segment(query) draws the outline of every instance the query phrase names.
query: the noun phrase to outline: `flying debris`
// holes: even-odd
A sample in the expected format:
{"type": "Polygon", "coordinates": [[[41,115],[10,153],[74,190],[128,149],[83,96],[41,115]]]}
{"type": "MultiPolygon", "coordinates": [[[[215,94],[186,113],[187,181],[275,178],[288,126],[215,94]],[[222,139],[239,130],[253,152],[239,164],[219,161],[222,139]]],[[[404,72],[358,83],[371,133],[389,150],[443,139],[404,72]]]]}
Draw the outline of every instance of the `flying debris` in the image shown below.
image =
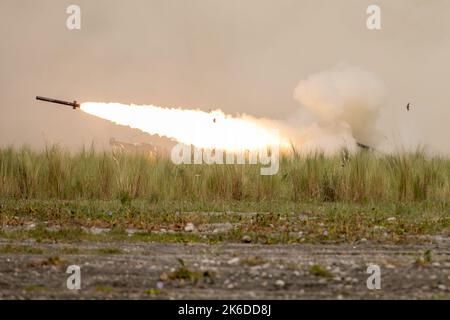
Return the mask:
{"type": "Polygon", "coordinates": [[[50,98],[38,96],[36,96],[36,99],[39,100],[54,103],[63,105],[70,106],[75,110],[80,108],[80,104],[76,101],[71,102],[50,98]]]}
{"type": "Polygon", "coordinates": [[[410,107],[410,103],[408,103],[406,107],[408,112],[409,110],[410,112],[411,105],[410,107]]]}
{"type": "Polygon", "coordinates": [[[358,147],[362,148],[360,149],[369,150],[373,150],[373,148],[365,144],[358,142],[356,142],[358,147]]]}
{"type": "Polygon", "coordinates": [[[208,110],[208,111],[212,116],[213,114],[213,123],[216,123],[216,111],[214,111],[211,109],[208,110]]]}

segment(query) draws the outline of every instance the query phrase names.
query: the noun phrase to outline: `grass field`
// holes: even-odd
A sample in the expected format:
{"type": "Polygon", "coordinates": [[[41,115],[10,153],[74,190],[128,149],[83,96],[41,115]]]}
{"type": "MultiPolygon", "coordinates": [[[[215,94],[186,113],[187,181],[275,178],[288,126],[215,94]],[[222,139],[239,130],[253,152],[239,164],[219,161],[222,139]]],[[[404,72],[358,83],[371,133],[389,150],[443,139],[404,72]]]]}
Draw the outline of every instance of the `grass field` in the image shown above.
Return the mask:
{"type": "Polygon", "coordinates": [[[122,153],[97,152],[92,149],[71,153],[55,146],[41,152],[12,148],[0,149],[0,299],[84,298],[173,299],[300,299],[323,298],[345,299],[388,298],[449,299],[450,262],[448,255],[450,228],[450,158],[428,157],[423,153],[388,155],[365,152],[328,157],[318,154],[307,157],[283,156],[278,175],[261,177],[258,165],[174,165],[168,158],[122,153]],[[383,290],[366,290],[367,264],[378,264],[383,271],[383,290]],[[82,267],[83,272],[82,289],[75,292],[66,288],[66,267],[75,264],[82,267]]]}
{"type": "Polygon", "coordinates": [[[54,145],[39,153],[24,147],[18,150],[10,148],[0,150],[0,217],[2,226],[11,227],[8,233],[2,228],[2,235],[13,239],[34,238],[41,241],[57,239],[70,241],[80,239],[109,240],[191,242],[217,243],[224,241],[239,242],[245,234],[255,243],[285,243],[325,241],[350,242],[362,239],[395,242],[408,240],[410,236],[439,234],[450,229],[450,158],[428,157],[423,153],[395,155],[379,155],[369,152],[328,157],[318,154],[307,157],[283,156],[278,175],[261,177],[258,165],[174,165],[168,158],[153,158],[140,154],[97,152],[92,149],[71,153],[54,145]],[[219,232],[200,232],[206,228],[227,223],[227,228],[219,232]],[[86,228],[106,228],[109,232],[98,234],[86,233],[86,228]],[[192,223],[198,232],[185,232],[185,225],[192,223]],[[31,224],[36,227],[29,230],[13,227],[31,224]],[[138,229],[129,235],[126,229],[138,229]]]}
{"type": "Polygon", "coordinates": [[[428,157],[422,152],[394,155],[377,155],[371,152],[363,152],[353,155],[343,152],[340,156],[328,157],[318,154],[305,157],[295,156],[282,156],[279,173],[273,176],[261,176],[257,165],[174,165],[168,158],[151,158],[147,156],[121,153],[96,152],[92,149],[71,153],[55,145],[40,153],[26,148],[18,150],[10,148],[0,150],[0,197],[17,199],[118,200],[124,203],[133,199],[143,199],[153,203],[179,200],[208,210],[211,202],[287,202],[291,203],[318,202],[382,203],[431,201],[439,205],[450,200],[450,158],[428,157]]]}

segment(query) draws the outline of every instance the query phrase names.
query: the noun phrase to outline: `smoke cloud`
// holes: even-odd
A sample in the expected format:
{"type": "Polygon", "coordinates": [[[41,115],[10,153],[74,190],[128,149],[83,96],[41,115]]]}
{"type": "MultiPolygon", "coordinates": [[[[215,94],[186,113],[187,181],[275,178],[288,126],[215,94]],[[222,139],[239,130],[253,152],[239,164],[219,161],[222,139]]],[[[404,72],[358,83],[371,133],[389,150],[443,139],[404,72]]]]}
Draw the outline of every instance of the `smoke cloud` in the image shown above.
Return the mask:
{"type": "Polygon", "coordinates": [[[294,98],[300,102],[302,106],[297,115],[289,122],[297,122],[300,128],[293,138],[296,143],[304,150],[308,151],[319,149],[329,153],[335,152],[343,147],[354,150],[357,142],[373,146],[378,145],[382,136],[377,128],[377,123],[384,100],[386,90],[382,81],[370,73],[359,68],[341,64],[332,69],[311,75],[307,79],[300,81],[294,92],[294,98]]]}

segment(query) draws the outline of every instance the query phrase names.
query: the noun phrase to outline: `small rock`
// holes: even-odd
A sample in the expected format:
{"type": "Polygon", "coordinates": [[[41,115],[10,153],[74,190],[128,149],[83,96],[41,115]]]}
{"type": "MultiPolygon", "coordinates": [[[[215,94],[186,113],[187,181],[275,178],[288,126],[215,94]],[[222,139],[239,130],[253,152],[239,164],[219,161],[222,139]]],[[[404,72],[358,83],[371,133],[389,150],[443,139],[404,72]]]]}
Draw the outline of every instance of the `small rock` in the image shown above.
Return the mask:
{"type": "Polygon", "coordinates": [[[156,286],[156,288],[161,290],[162,289],[164,288],[164,283],[161,281],[157,281],[156,286]]]}
{"type": "Polygon", "coordinates": [[[332,269],[332,273],[334,274],[338,274],[342,272],[341,271],[339,267],[334,267],[336,268],[332,269]]]}
{"type": "Polygon", "coordinates": [[[247,235],[244,235],[242,238],[242,242],[247,243],[251,243],[252,241],[251,237],[247,235]]]}
{"type": "Polygon", "coordinates": [[[283,288],[285,286],[285,282],[282,280],[277,280],[275,283],[276,286],[280,288],[283,288]]]}
{"type": "Polygon", "coordinates": [[[187,223],[184,229],[185,232],[191,232],[195,231],[195,227],[193,223],[187,223]]]}
{"type": "Polygon", "coordinates": [[[445,285],[441,284],[439,286],[438,284],[438,289],[443,290],[441,291],[446,291],[447,289],[447,287],[445,285]]]}
{"type": "Polygon", "coordinates": [[[230,259],[227,263],[230,265],[237,265],[240,261],[241,260],[237,257],[230,259]]]}
{"type": "Polygon", "coordinates": [[[254,277],[258,277],[260,274],[258,266],[250,268],[249,274],[254,277]]]}
{"type": "Polygon", "coordinates": [[[131,236],[136,233],[140,232],[142,230],[130,228],[128,229],[126,229],[127,234],[130,236],[131,236]]]}
{"type": "Polygon", "coordinates": [[[235,287],[233,283],[231,283],[227,285],[228,290],[229,289],[233,289],[235,287]]]}
{"type": "Polygon", "coordinates": [[[93,227],[89,229],[88,228],[88,232],[92,233],[91,234],[97,235],[108,232],[111,230],[108,228],[103,228],[93,227]]]}
{"type": "Polygon", "coordinates": [[[308,216],[305,214],[301,213],[298,217],[299,220],[302,221],[306,221],[308,220],[308,216]]]}
{"type": "Polygon", "coordinates": [[[328,236],[328,231],[326,230],[323,231],[323,236],[328,236]]]}
{"type": "Polygon", "coordinates": [[[205,258],[207,259],[202,259],[201,262],[203,264],[216,264],[216,261],[214,260],[209,259],[205,258]]]}
{"type": "Polygon", "coordinates": [[[165,233],[168,231],[164,228],[161,228],[160,231],[161,233],[165,233]]]}
{"type": "Polygon", "coordinates": [[[442,265],[438,262],[434,262],[433,261],[432,266],[436,267],[440,267],[442,265]]]}
{"type": "Polygon", "coordinates": [[[167,272],[166,274],[165,272],[160,275],[160,280],[163,281],[167,281],[169,278],[167,274],[167,272]]]}
{"type": "Polygon", "coordinates": [[[390,221],[394,221],[397,219],[394,217],[391,217],[387,218],[387,221],[392,222],[390,221]]]}
{"type": "Polygon", "coordinates": [[[216,234],[219,233],[224,233],[229,231],[233,229],[234,228],[232,224],[228,222],[226,223],[219,223],[213,224],[214,228],[212,232],[216,234]]]}
{"type": "Polygon", "coordinates": [[[36,224],[35,223],[31,223],[27,225],[25,229],[28,230],[32,230],[36,228],[36,224]]]}

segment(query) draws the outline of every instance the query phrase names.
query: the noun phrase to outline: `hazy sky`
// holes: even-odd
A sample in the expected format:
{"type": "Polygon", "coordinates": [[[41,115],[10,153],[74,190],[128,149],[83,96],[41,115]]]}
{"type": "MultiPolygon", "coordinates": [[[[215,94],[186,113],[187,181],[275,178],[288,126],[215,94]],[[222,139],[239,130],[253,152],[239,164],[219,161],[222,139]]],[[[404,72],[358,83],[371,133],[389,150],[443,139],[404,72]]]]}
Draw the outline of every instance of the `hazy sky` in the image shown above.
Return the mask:
{"type": "Polygon", "coordinates": [[[131,0],[127,1],[93,0],[1,0],[0,5],[0,145],[19,145],[26,143],[35,146],[56,142],[73,147],[94,141],[98,145],[106,145],[110,137],[130,142],[146,142],[149,136],[137,131],[117,126],[82,113],[35,101],[36,95],[84,101],[97,101],[160,105],[170,107],[197,108],[205,110],[219,108],[228,113],[244,113],[283,120],[290,117],[301,105],[292,97],[296,85],[311,74],[331,68],[342,62],[370,71],[385,82],[387,95],[380,126],[388,137],[409,140],[445,152],[450,152],[450,94],[449,86],[450,66],[450,1],[446,0],[327,0],[131,0]],[[378,4],[382,10],[382,31],[369,31],[366,27],[366,9],[369,4],[378,4]],[[73,31],[66,29],[66,9],[71,3],[81,6],[82,21],[81,30],[73,31]],[[412,112],[406,113],[405,106],[409,101],[413,106],[412,112]]]}

